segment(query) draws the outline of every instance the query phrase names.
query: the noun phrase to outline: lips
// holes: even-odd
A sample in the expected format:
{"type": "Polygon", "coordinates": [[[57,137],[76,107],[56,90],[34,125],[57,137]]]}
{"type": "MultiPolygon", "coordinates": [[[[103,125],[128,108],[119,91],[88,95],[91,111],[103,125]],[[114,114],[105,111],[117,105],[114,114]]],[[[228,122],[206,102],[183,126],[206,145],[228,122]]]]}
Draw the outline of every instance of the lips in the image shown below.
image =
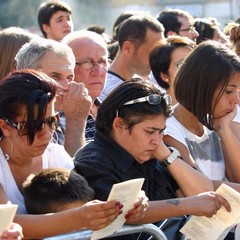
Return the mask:
{"type": "Polygon", "coordinates": [[[71,32],[71,29],[67,30],[66,31],[65,29],[64,34],[67,34],[71,32]]]}
{"type": "Polygon", "coordinates": [[[49,143],[45,144],[42,144],[38,146],[38,148],[45,149],[47,148],[48,144],[49,143]]]}

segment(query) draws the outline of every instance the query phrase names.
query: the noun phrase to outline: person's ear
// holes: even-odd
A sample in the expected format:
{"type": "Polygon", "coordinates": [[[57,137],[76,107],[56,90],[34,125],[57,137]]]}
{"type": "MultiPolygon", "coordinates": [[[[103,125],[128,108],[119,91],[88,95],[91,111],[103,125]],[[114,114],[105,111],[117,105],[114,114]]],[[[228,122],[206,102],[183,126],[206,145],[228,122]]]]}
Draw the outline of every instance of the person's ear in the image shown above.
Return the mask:
{"type": "Polygon", "coordinates": [[[42,28],[43,30],[46,34],[47,35],[48,35],[50,28],[50,26],[46,24],[42,24],[42,28]]]}
{"type": "Polygon", "coordinates": [[[116,117],[113,122],[113,129],[117,132],[121,134],[126,129],[126,125],[125,120],[120,117],[116,117]]]}
{"type": "Polygon", "coordinates": [[[134,51],[134,46],[130,41],[126,41],[123,43],[122,50],[123,52],[127,52],[129,55],[129,53],[133,53],[134,51]]]}
{"type": "Polygon", "coordinates": [[[164,82],[169,83],[170,79],[169,81],[169,76],[168,75],[163,73],[164,72],[160,72],[160,77],[164,82]]]}
{"type": "Polygon", "coordinates": [[[7,124],[5,120],[1,119],[0,120],[0,128],[4,136],[7,137],[11,136],[11,126],[8,124],[7,124]]]}

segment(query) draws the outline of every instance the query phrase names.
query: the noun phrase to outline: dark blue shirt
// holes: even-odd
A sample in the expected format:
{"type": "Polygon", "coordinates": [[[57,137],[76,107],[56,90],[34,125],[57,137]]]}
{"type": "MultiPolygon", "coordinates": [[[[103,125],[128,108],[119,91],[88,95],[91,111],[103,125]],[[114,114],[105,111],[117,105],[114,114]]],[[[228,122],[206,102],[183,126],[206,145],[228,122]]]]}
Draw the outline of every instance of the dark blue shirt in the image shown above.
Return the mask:
{"type": "Polygon", "coordinates": [[[142,189],[144,190],[149,200],[161,200],[173,198],[176,198],[176,191],[179,187],[173,178],[162,164],[157,159],[150,160],[142,164],[138,162],[124,149],[109,137],[101,133],[96,133],[94,140],[83,147],[76,153],[74,163],[75,161],[75,170],[85,177],[91,187],[95,190],[96,198],[102,200],[107,200],[108,196],[113,184],[136,178],[145,178],[144,184],[142,189]]]}

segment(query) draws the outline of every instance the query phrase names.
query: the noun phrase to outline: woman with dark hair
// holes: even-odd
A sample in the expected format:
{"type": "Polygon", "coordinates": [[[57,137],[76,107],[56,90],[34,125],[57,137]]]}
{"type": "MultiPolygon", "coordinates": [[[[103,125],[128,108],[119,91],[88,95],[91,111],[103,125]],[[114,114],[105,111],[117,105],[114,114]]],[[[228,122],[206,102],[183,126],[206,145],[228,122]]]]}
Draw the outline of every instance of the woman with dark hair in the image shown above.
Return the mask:
{"type": "Polygon", "coordinates": [[[168,95],[163,94],[151,84],[139,79],[132,79],[123,83],[117,88],[104,100],[99,109],[96,122],[96,127],[97,131],[93,141],[86,145],[76,153],[75,160],[75,167],[76,171],[85,177],[90,185],[95,191],[96,197],[101,199],[106,200],[113,184],[136,178],[145,178],[143,189],[150,201],[149,206],[144,217],[139,220],[133,219],[127,223],[154,223],[164,219],[187,214],[211,216],[219,209],[222,203],[228,210],[229,204],[221,197],[212,193],[202,193],[213,190],[212,182],[201,173],[197,171],[181,160],[179,153],[176,149],[169,148],[164,144],[162,140],[165,127],[166,119],[171,113],[171,106],[168,95]]]}
{"type": "Polygon", "coordinates": [[[149,80],[154,84],[156,82],[158,88],[159,85],[162,90],[167,92],[172,98],[172,105],[175,105],[177,103],[174,92],[173,86],[174,82],[174,78],[178,69],[180,68],[184,61],[187,55],[192,51],[195,46],[195,42],[186,37],[176,36],[170,36],[164,41],[159,41],[150,52],[149,59],[152,75],[149,80]]]}
{"type": "Polygon", "coordinates": [[[240,132],[239,126],[233,131],[232,126],[232,122],[237,113],[237,106],[239,102],[240,66],[240,61],[236,54],[224,45],[214,41],[207,41],[202,43],[186,58],[184,63],[177,73],[175,80],[175,95],[179,104],[175,107],[173,116],[168,119],[164,139],[166,143],[179,149],[184,160],[194,167],[201,171],[210,178],[214,180],[222,180],[226,178],[230,181],[235,182],[240,182],[239,142],[240,132]]]}
{"type": "Polygon", "coordinates": [[[119,215],[121,206],[115,201],[103,203],[98,201],[93,201],[86,204],[81,207],[77,207],[67,211],[48,215],[25,215],[26,211],[22,191],[22,184],[29,175],[45,168],[57,167],[71,169],[73,168],[73,161],[61,145],[49,143],[58,124],[58,118],[54,110],[54,101],[58,83],[41,72],[30,70],[24,70],[17,72],[11,73],[0,83],[0,188],[0,203],[4,204],[10,201],[13,204],[18,204],[18,212],[13,222],[19,223],[23,228],[25,238],[37,239],[60,234],[80,229],[86,227],[94,230],[104,227],[109,224],[119,215]]]}

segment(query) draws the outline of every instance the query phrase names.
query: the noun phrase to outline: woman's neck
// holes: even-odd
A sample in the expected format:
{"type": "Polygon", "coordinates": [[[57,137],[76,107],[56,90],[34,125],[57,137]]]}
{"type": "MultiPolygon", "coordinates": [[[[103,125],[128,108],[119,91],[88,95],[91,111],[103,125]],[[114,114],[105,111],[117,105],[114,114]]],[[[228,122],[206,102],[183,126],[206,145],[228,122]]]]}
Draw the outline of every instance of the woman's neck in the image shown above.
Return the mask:
{"type": "Polygon", "coordinates": [[[184,107],[180,104],[179,103],[175,106],[174,111],[174,116],[184,127],[194,134],[198,136],[202,136],[204,132],[203,126],[199,121],[195,115],[189,111],[184,107]]]}

